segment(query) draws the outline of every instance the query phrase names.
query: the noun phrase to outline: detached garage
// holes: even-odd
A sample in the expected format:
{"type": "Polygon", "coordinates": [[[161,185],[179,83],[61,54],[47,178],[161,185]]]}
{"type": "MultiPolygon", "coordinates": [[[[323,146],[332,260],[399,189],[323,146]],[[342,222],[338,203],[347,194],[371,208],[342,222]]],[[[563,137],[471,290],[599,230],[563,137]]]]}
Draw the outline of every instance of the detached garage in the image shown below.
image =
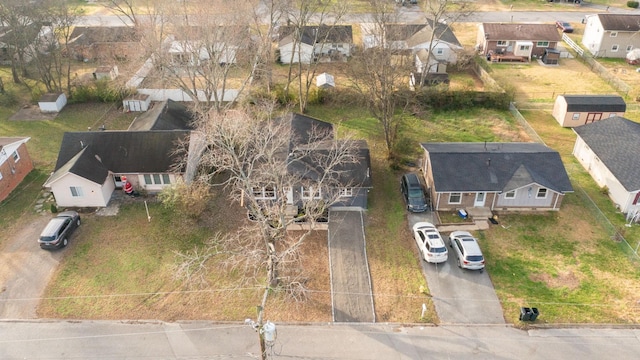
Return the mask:
{"type": "Polygon", "coordinates": [[[561,95],[556,98],[553,110],[553,115],[562,127],[574,127],[617,116],[623,116],[626,111],[626,103],[622,97],[615,95],[561,95]]]}
{"type": "Polygon", "coordinates": [[[64,93],[47,93],[42,96],[38,103],[41,112],[46,113],[56,113],[61,111],[67,103],[67,99],[64,93]]]}

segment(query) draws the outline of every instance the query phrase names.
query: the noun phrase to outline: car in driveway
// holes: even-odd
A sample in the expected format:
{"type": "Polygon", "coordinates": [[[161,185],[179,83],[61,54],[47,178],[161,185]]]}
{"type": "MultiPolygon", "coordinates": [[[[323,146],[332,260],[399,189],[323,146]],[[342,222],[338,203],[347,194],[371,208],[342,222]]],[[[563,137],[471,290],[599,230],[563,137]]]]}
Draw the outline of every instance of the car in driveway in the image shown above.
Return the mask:
{"type": "Polygon", "coordinates": [[[409,173],[402,176],[400,189],[407,206],[407,210],[411,212],[422,212],[427,211],[428,207],[424,189],[417,175],[413,173],[409,173]]]}
{"type": "Polygon", "coordinates": [[[414,237],[422,257],[426,261],[430,263],[442,263],[447,261],[448,257],[448,251],[444,242],[438,230],[433,224],[426,222],[418,222],[413,227],[414,237]]]}
{"type": "Polygon", "coordinates": [[[69,237],[81,224],[81,219],[78,213],[74,211],[67,211],[59,213],[55,218],[50,220],[41,233],[38,240],[41,248],[46,249],[58,249],[67,246],[69,237]]]}
{"type": "Polygon", "coordinates": [[[560,29],[562,32],[567,33],[573,33],[574,30],[572,26],[567,22],[562,20],[558,20],[557,22],[556,20],[556,28],[560,29]]]}
{"type": "Polygon", "coordinates": [[[481,273],[485,266],[485,261],[482,252],[476,239],[467,231],[454,231],[449,235],[450,241],[450,246],[455,254],[456,254],[458,267],[471,270],[480,270],[481,273]]]}

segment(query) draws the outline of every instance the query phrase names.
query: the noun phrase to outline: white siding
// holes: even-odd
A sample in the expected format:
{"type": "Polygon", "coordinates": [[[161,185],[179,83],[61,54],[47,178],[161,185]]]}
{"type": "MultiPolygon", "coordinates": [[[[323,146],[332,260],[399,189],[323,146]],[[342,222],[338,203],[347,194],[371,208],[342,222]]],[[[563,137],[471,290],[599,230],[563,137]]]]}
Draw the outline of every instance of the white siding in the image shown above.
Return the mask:
{"type": "Polygon", "coordinates": [[[112,193],[115,188],[112,176],[108,176],[104,184],[97,184],[80,177],[74,174],[69,173],[56,180],[51,186],[51,190],[55,197],[56,201],[58,207],[102,207],[107,205],[110,199],[112,193]],[[72,196],[71,187],[78,187],[82,189],[82,196],[72,196]]]}
{"type": "Polygon", "coordinates": [[[302,62],[300,63],[307,64],[311,62],[313,55],[313,46],[303,43],[296,47],[294,54],[293,46],[293,42],[284,45],[279,47],[280,51],[280,61],[285,64],[302,62]],[[298,50],[300,50],[300,59],[299,57],[298,50]],[[293,52],[293,58],[291,57],[293,52]]]}

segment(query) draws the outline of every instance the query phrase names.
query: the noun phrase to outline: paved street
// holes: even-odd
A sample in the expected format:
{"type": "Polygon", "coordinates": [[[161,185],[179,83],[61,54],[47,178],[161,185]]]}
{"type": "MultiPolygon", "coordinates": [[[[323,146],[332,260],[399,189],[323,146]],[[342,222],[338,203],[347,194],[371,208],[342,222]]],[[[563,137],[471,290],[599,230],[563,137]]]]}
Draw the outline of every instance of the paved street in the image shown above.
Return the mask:
{"type": "MultiPolygon", "coordinates": [[[[332,325],[323,324],[295,325],[277,324],[277,338],[268,349],[269,359],[410,359],[415,360],[426,359],[549,359],[634,359],[640,352],[640,329],[571,329],[521,330],[506,326],[417,326],[413,327],[385,324],[354,324],[332,325]]],[[[58,322],[39,321],[29,322],[0,321],[0,359],[184,359],[254,359],[259,358],[258,334],[250,327],[241,323],[218,325],[207,322],[191,322],[181,323],[108,321],[58,322]]]]}

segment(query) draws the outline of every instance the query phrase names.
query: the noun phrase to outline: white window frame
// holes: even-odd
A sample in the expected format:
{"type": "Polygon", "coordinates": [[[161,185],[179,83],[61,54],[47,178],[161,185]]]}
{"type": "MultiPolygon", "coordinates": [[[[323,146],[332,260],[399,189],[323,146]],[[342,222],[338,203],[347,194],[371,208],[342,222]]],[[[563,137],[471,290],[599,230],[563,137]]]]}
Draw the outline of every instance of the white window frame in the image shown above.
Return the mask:
{"type": "Polygon", "coordinates": [[[76,198],[79,197],[84,197],[84,193],[82,187],[76,186],[71,186],[69,187],[72,197],[76,198]]]}
{"type": "Polygon", "coordinates": [[[579,120],[580,118],[580,113],[573,113],[572,118],[572,120],[579,120]]]}
{"type": "Polygon", "coordinates": [[[633,50],[633,45],[627,45],[626,51],[628,52],[632,50],[633,50]]]}
{"type": "Polygon", "coordinates": [[[617,44],[613,44],[611,48],[611,52],[618,52],[619,48],[619,45],[617,44]]]}
{"type": "Polygon", "coordinates": [[[4,179],[3,178],[2,172],[0,170],[0,180],[4,179]]]}
{"type": "Polygon", "coordinates": [[[496,46],[505,47],[509,46],[508,45],[508,41],[502,40],[500,40],[496,42],[496,46]]]}
{"type": "Polygon", "coordinates": [[[307,188],[306,189],[303,185],[301,188],[301,197],[303,200],[320,199],[322,198],[322,192],[320,188],[316,189],[315,187],[311,186],[307,188]]]}
{"type": "Polygon", "coordinates": [[[610,33],[610,37],[617,37],[618,33],[617,31],[613,31],[610,33]]]}
{"type": "Polygon", "coordinates": [[[448,202],[450,204],[461,204],[462,202],[462,193],[460,192],[451,192],[453,193],[449,193],[449,197],[448,202]],[[452,201],[452,197],[453,198],[457,196],[458,198],[457,202],[452,201]]]}
{"type": "Polygon", "coordinates": [[[543,48],[549,47],[549,41],[539,41],[536,43],[536,47],[543,48]]]}
{"type": "Polygon", "coordinates": [[[520,51],[530,50],[531,49],[530,45],[520,45],[519,50],[520,48],[520,51]]]}
{"type": "Polygon", "coordinates": [[[536,199],[544,199],[547,197],[548,193],[548,189],[546,188],[538,188],[537,192],[536,193],[536,199]],[[544,195],[542,196],[541,197],[541,192],[544,195]]]}
{"type": "Polygon", "coordinates": [[[443,55],[444,53],[444,48],[436,48],[435,50],[435,54],[438,55],[443,55]]]}
{"type": "Polygon", "coordinates": [[[353,197],[353,188],[340,188],[339,193],[339,197],[353,197]]]}
{"type": "Polygon", "coordinates": [[[12,155],[14,162],[15,163],[16,163],[20,160],[20,156],[17,150],[15,151],[14,151],[12,155]]]}
{"type": "Polygon", "coordinates": [[[143,176],[145,185],[167,185],[171,184],[171,182],[169,174],[163,173],[152,173],[150,174],[144,174],[143,176]]]}
{"type": "Polygon", "coordinates": [[[514,190],[510,191],[509,191],[504,194],[504,198],[507,199],[515,199],[516,197],[516,191],[514,190]]]}
{"type": "Polygon", "coordinates": [[[252,191],[255,198],[255,199],[260,200],[272,200],[276,199],[276,188],[274,187],[269,186],[267,187],[253,187],[252,191]]]}

